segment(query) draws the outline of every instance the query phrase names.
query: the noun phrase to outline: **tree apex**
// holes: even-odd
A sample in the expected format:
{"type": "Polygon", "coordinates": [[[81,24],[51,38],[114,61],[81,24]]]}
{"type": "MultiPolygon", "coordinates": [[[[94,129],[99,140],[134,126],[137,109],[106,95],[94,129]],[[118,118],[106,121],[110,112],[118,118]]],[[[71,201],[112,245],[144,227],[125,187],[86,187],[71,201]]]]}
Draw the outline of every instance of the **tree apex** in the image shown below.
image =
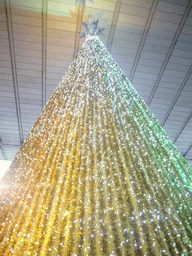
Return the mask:
{"type": "Polygon", "coordinates": [[[91,21],[90,19],[89,23],[82,22],[83,28],[84,26],[84,31],[80,32],[77,32],[80,34],[80,38],[87,38],[91,36],[97,36],[102,35],[102,33],[105,28],[99,28],[98,25],[99,19],[95,21],[91,21]]]}

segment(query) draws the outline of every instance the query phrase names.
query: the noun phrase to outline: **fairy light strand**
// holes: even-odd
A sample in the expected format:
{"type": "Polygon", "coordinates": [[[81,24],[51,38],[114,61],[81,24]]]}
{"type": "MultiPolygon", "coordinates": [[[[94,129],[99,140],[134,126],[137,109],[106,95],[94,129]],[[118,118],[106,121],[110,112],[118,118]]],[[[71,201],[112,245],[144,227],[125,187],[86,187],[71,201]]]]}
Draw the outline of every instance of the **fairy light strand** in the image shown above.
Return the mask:
{"type": "Polygon", "coordinates": [[[191,207],[192,203],[191,176],[191,169],[124,74],[97,36],[93,34],[87,37],[78,55],[69,68],[60,84],[56,89],[16,156],[10,168],[1,183],[0,202],[1,211],[0,220],[0,255],[42,255],[99,255],[192,255],[192,243],[190,239],[192,232],[191,207]]]}

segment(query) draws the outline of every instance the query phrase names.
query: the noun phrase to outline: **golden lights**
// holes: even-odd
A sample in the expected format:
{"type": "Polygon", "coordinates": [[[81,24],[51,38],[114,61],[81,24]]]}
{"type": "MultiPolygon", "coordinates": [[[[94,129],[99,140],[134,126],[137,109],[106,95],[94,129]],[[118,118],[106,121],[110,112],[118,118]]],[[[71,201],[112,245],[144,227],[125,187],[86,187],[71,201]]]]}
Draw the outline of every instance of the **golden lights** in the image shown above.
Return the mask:
{"type": "Polygon", "coordinates": [[[99,255],[190,255],[192,251],[192,243],[190,238],[192,233],[191,211],[192,199],[190,187],[191,183],[191,169],[177,150],[111,56],[97,37],[90,37],[86,41],[78,55],[69,68],[63,80],[50,99],[21,148],[2,182],[5,186],[1,192],[0,241],[0,255],[32,255],[99,255]]]}

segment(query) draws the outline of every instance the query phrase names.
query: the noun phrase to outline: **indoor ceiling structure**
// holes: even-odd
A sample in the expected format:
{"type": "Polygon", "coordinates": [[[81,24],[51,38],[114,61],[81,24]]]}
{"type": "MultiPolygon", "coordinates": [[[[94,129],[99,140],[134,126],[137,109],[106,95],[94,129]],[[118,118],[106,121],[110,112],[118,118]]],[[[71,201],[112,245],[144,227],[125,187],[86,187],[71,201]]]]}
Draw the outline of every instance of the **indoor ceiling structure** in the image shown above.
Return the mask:
{"type": "Polygon", "coordinates": [[[83,30],[81,22],[87,22],[91,17],[92,21],[99,19],[99,27],[106,28],[101,39],[119,65],[151,110],[173,142],[192,167],[192,38],[192,0],[186,0],[0,0],[0,77],[0,159],[12,160],[22,144],[49,98],[64,76],[65,72],[80,48],[84,40],[79,38],[78,32],[83,30]]]}

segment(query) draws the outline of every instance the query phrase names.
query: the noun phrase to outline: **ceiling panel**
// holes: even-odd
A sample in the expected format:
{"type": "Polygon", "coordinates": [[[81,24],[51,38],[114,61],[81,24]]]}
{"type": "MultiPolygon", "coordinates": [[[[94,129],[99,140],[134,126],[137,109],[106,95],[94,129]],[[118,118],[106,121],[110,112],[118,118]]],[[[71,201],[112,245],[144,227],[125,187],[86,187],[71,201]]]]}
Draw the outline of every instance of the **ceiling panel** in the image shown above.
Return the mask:
{"type": "Polygon", "coordinates": [[[180,72],[185,72],[186,74],[187,70],[188,72],[189,66],[181,64],[175,63],[171,63],[169,60],[169,64],[168,62],[166,69],[167,67],[167,70],[172,70],[180,72]]]}
{"type": "Polygon", "coordinates": [[[133,63],[135,55],[136,55],[136,52],[130,51],[127,56],[123,55],[119,55],[114,53],[112,53],[113,58],[116,59],[117,62],[120,63],[128,63],[126,62],[131,63],[133,63]]]}
{"type": "Polygon", "coordinates": [[[76,24],[74,23],[65,22],[53,20],[49,20],[48,18],[47,23],[47,27],[56,30],[54,29],[67,31],[74,32],[76,31],[76,24]]]}
{"type": "MultiPolygon", "coordinates": [[[[79,40],[77,32],[82,29],[81,20],[87,21],[90,16],[94,19],[100,18],[99,25],[105,27],[104,36],[100,39],[107,45],[111,42],[111,54],[120,66],[127,76],[131,76],[133,84],[143,99],[147,102],[152,92],[153,96],[149,107],[161,123],[169,112],[163,127],[173,141],[177,136],[176,143],[182,153],[186,152],[192,139],[190,133],[190,115],[192,107],[191,103],[192,93],[191,78],[185,81],[187,73],[192,63],[192,13],[189,12],[183,27],[179,34],[177,42],[173,42],[188,4],[190,0],[158,0],[156,6],[152,6],[152,0],[122,0],[118,11],[115,0],[107,1],[86,1],[86,9],[79,1],[59,0],[47,0],[47,13],[42,16],[42,1],[36,0],[11,0],[11,14],[13,34],[14,56],[18,84],[21,119],[24,137],[26,137],[32,126],[42,109],[44,89],[46,102],[59,83],[73,59],[74,55],[82,44],[84,40],[79,40]],[[174,48],[170,54],[170,46],[174,48]],[[181,93],[177,95],[182,86],[181,93]],[[186,84],[182,87],[184,80],[186,84]],[[44,24],[42,18],[44,16],[44,24]]],[[[0,4],[0,80],[0,88],[1,92],[0,101],[1,106],[0,113],[1,120],[0,125],[0,136],[7,147],[4,148],[11,161],[20,144],[13,83],[13,79],[5,8],[0,4]],[[17,145],[16,149],[12,145],[17,145]]],[[[187,154],[188,159],[192,156],[191,149],[187,154]]],[[[0,159],[4,156],[0,155],[0,159]]]]}
{"type": "MultiPolygon", "coordinates": [[[[16,127],[13,128],[15,129],[11,129],[8,127],[5,128],[7,129],[3,129],[5,130],[1,132],[1,136],[3,145],[10,145],[10,149],[13,145],[20,145],[20,142],[19,133],[16,129],[18,128],[16,127]]],[[[14,158],[9,158],[6,160],[8,160],[12,161],[13,159],[14,158]]],[[[3,159],[5,158],[1,159],[1,160],[5,160],[3,159]]]]}
{"type": "Polygon", "coordinates": [[[184,25],[182,32],[185,34],[188,34],[190,37],[192,35],[192,31],[191,26],[184,25]]]}
{"type": "Polygon", "coordinates": [[[175,143],[175,144],[178,148],[181,153],[184,154],[186,153],[186,147],[187,149],[191,146],[192,132],[192,118],[188,123],[185,128],[182,132],[178,139],[175,143]]]}
{"type": "Polygon", "coordinates": [[[172,41],[174,37],[175,33],[173,32],[160,29],[150,27],[150,30],[148,32],[148,36],[151,37],[157,38],[161,40],[165,39],[166,40],[170,40],[172,41]]]}
{"type": "Polygon", "coordinates": [[[137,16],[125,14],[124,13],[120,13],[118,17],[118,21],[124,24],[124,25],[127,24],[131,24],[139,26],[143,26],[141,25],[145,24],[146,20],[146,17],[137,16]]]}
{"type": "MultiPolygon", "coordinates": [[[[5,11],[5,8],[1,6],[0,11],[2,15],[1,16],[3,23],[1,23],[1,27],[2,35],[0,32],[2,38],[0,44],[1,44],[0,51],[2,54],[1,53],[0,58],[2,61],[1,63],[0,74],[1,79],[0,82],[0,135],[3,145],[7,143],[13,144],[14,143],[19,143],[18,121],[16,113],[15,97],[13,85],[13,80],[11,63],[9,43],[7,27],[5,11]],[[9,62],[9,65],[6,63],[9,62]]],[[[5,152],[7,156],[7,152],[5,151],[5,152]]]]}
{"type": "Polygon", "coordinates": [[[178,42],[191,43],[192,41],[192,35],[184,34],[186,33],[181,33],[178,39],[178,42]]]}
{"type": "MultiPolygon", "coordinates": [[[[17,1],[18,4],[13,4],[11,0],[11,14],[14,15],[18,15],[28,17],[32,17],[41,19],[42,15],[41,10],[43,8],[36,8],[33,6],[29,7],[29,6],[20,5],[19,6],[19,1],[17,1]]],[[[31,23],[30,25],[32,25],[31,23]]]]}
{"type": "Polygon", "coordinates": [[[192,158],[192,147],[188,152],[186,156],[187,159],[192,166],[192,160],[188,160],[192,158]]]}
{"type": "Polygon", "coordinates": [[[119,54],[124,55],[125,52],[127,54],[125,55],[130,55],[135,52],[136,53],[137,48],[138,50],[139,42],[131,42],[126,40],[122,40],[117,38],[114,38],[113,43],[111,50],[111,53],[115,53],[119,54]]]}
{"type": "Polygon", "coordinates": [[[62,67],[62,66],[67,64],[67,66],[69,62],[70,64],[73,58],[73,55],[71,54],[66,54],[68,53],[62,54],[54,52],[47,52],[46,57],[47,57],[46,64],[47,62],[47,66],[55,66],[62,67]],[[59,65],[59,63],[62,63],[63,65],[59,65]]]}
{"type": "Polygon", "coordinates": [[[143,25],[144,27],[143,23],[142,26],[140,26],[132,24],[126,24],[123,22],[121,22],[117,21],[116,31],[121,31],[121,33],[125,33],[123,32],[134,34],[138,34],[142,35],[143,31],[143,25]]]}
{"type": "Polygon", "coordinates": [[[37,17],[39,18],[33,16],[29,16],[16,14],[12,14],[12,22],[15,24],[24,24],[30,26],[41,27],[41,17],[37,17]]]}
{"type": "Polygon", "coordinates": [[[160,11],[157,9],[154,15],[154,19],[157,20],[159,20],[172,23],[177,24],[179,24],[181,20],[182,16],[182,15],[175,14],[171,13],[167,14],[167,11],[165,12],[160,11]]]}
{"type": "Polygon", "coordinates": [[[47,72],[46,74],[46,78],[49,79],[57,79],[61,80],[63,75],[63,73],[57,74],[59,73],[51,72],[47,72]]]}
{"type": "Polygon", "coordinates": [[[74,47],[75,33],[73,33],[69,34],[66,38],[52,37],[51,36],[47,37],[48,46],[49,45],[64,47],[70,47],[70,49],[73,45],[74,47]]]}
{"type": "Polygon", "coordinates": [[[42,64],[42,60],[40,55],[37,56],[39,57],[27,56],[23,56],[19,55],[21,56],[16,55],[15,57],[16,61],[16,64],[20,65],[19,63],[29,64],[33,65],[31,64],[36,64],[40,65],[42,64]]]}
{"type": "Polygon", "coordinates": [[[66,13],[65,10],[74,10],[75,7],[73,3],[72,5],[72,1],[62,0],[58,1],[60,0],[49,0],[48,3],[48,8],[51,13],[53,12],[55,14],[59,14],[57,13],[61,14],[66,13]]]}
{"type": "Polygon", "coordinates": [[[21,146],[12,145],[4,144],[4,149],[6,153],[7,158],[9,159],[13,159],[18,151],[20,147],[21,146]]]}
{"type": "Polygon", "coordinates": [[[166,0],[166,2],[180,5],[187,6],[188,2],[188,0],[166,0]]]}
{"type": "Polygon", "coordinates": [[[28,69],[30,70],[24,69],[26,70],[21,69],[17,69],[17,72],[18,76],[30,76],[42,78],[41,77],[42,73],[41,75],[41,70],[37,71],[33,70],[28,69]]]}
{"type": "Polygon", "coordinates": [[[19,59],[17,58],[22,56],[25,57],[40,58],[41,58],[41,51],[28,50],[26,49],[15,48],[16,59],[19,59]]]}
{"type": "Polygon", "coordinates": [[[155,19],[152,21],[151,28],[159,29],[167,31],[176,32],[177,28],[178,28],[178,24],[173,23],[169,22],[167,22],[160,20],[155,20],[155,19]]]}
{"type": "Polygon", "coordinates": [[[41,46],[41,42],[40,40],[38,44],[36,41],[36,43],[23,40],[14,40],[14,43],[15,49],[22,49],[22,50],[24,49],[32,51],[39,51],[40,53],[41,49],[42,45],[41,46]]]}
{"type": "Polygon", "coordinates": [[[156,45],[166,47],[170,47],[172,41],[171,40],[163,39],[165,38],[160,38],[149,36],[148,36],[146,40],[146,44],[152,45],[156,45]]]}
{"type": "Polygon", "coordinates": [[[148,74],[158,74],[159,73],[159,69],[151,67],[144,65],[138,65],[137,70],[139,72],[146,72],[148,74]]]}
{"type": "Polygon", "coordinates": [[[41,35],[41,27],[26,25],[13,23],[13,31],[15,32],[26,33],[38,35],[41,35]]]}
{"type": "MultiPolygon", "coordinates": [[[[2,31],[7,31],[7,25],[5,21],[0,21],[0,26],[2,31]]],[[[3,11],[2,8],[0,11],[3,11]]]]}
{"type": "Polygon", "coordinates": [[[49,45],[47,47],[47,51],[50,52],[58,53],[63,54],[67,54],[65,55],[70,54],[68,55],[73,54],[74,46],[74,44],[72,44],[71,47],[68,47],[64,46],[66,47],[61,46],[49,45]]]}
{"type": "Polygon", "coordinates": [[[4,61],[0,60],[0,67],[2,68],[6,67],[7,68],[11,68],[11,63],[8,61],[4,61]]]}
{"type": "Polygon", "coordinates": [[[64,39],[71,38],[73,37],[75,40],[75,32],[71,31],[61,30],[49,28],[47,28],[47,38],[51,37],[56,38],[64,39]]]}
{"type": "Polygon", "coordinates": [[[37,71],[41,71],[42,68],[40,64],[34,64],[22,62],[17,62],[16,66],[17,64],[17,70],[28,70],[37,71]]]}
{"type": "Polygon", "coordinates": [[[7,46],[1,46],[0,51],[0,53],[4,54],[9,55],[10,51],[9,46],[8,48],[8,44],[7,46]]]}
{"type": "Polygon", "coordinates": [[[177,57],[179,57],[189,59],[189,62],[191,60],[192,56],[192,52],[188,50],[189,51],[185,50],[187,51],[181,50],[179,50],[175,49],[172,54],[172,56],[177,57]]]}
{"type": "Polygon", "coordinates": [[[165,12],[169,12],[175,14],[182,15],[184,13],[186,4],[185,5],[178,3],[180,4],[175,4],[175,2],[159,1],[157,8],[157,10],[163,11],[165,12]]]}
{"type": "Polygon", "coordinates": [[[153,59],[149,59],[141,58],[140,57],[138,65],[141,66],[145,65],[147,67],[152,67],[157,69],[161,69],[160,68],[162,65],[162,61],[154,61],[153,59]]]}
{"type": "Polygon", "coordinates": [[[166,56],[155,52],[151,52],[143,50],[141,54],[141,58],[146,59],[152,60],[155,61],[164,61],[165,57],[166,56]]]}
{"type": "Polygon", "coordinates": [[[122,0],[123,5],[124,4],[127,4],[141,7],[148,8],[150,7],[151,3],[151,1],[149,0],[145,1],[147,0],[133,0],[135,1],[129,0],[122,0]]]}
{"type": "Polygon", "coordinates": [[[34,83],[41,84],[42,80],[43,79],[39,77],[27,76],[23,76],[25,75],[21,76],[18,75],[17,77],[19,84],[21,82],[34,83]]]}
{"type": "Polygon", "coordinates": [[[4,156],[1,149],[0,151],[0,159],[4,159],[4,156]]]}
{"type": "Polygon", "coordinates": [[[134,5],[133,6],[133,1],[131,5],[131,3],[126,4],[124,3],[123,2],[120,8],[120,13],[123,14],[131,15],[135,16],[144,17],[148,17],[149,13],[149,8],[143,7],[138,6],[134,5]]]}
{"type": "Polygon", "coordinates": [[[191,59],[189,58],[185,58],[181,56],[182,57],[179,57],[171,56],[169,60],[169,63],[174,63],[180,65],[180,64],[185,65],[189,67],[191,64],[191,59]]]}
{"type": "Polygon", "coordinates": [[[136,71],[135,76],[137,78],[141,78],[152,79],[156,80],[157,78],[157,74],[151,73],[147,73],[139,71],[136,71]]]}
{"type": "Polygon", "coordinates": [[[125,41],[124,42],[124,47],[128,45],[130,44],[128,43],[135,42],[140,42],[141,38],[141,35],[140,34],[130,33],[125,32],[123,33],[120,31],[116,31],[114,34],[114,40],[116,37],[116,41],[120,39],[121,40],[127,40],[125,41]]]}

